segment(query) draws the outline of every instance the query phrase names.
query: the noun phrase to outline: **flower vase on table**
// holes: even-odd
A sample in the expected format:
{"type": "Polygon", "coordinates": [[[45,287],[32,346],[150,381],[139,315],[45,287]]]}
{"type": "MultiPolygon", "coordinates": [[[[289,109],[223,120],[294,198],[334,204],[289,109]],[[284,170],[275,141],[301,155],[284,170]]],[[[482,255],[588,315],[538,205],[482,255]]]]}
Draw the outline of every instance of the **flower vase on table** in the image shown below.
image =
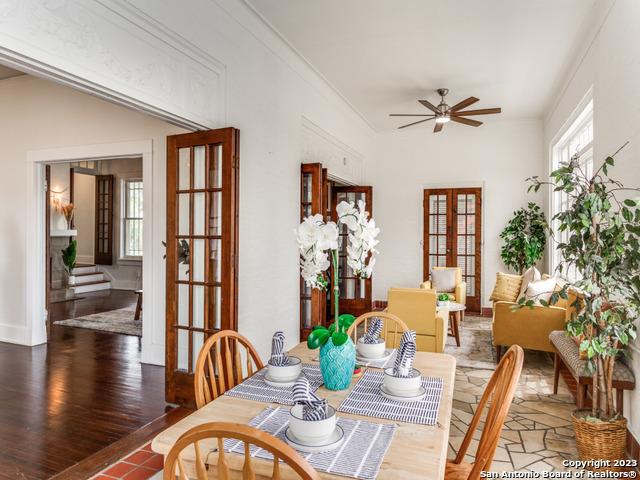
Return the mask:
{"type": "MultiPolygon", "coordinates": [[[[349,328],[355,319],[354,315],[346,314],[339,315],[339,299],[338,226],[333,222],[325,222],[321,214],[306,217],[296,230],[301,259],[301,274],[307,286],[324,291],[328,285],[325,273],[331,264],[329,260],[329,254],[334,266],[333,291],[335,298],[334,322],[328,327],[316,326],[307,339],[307,346],[312,349],[320,348],[320,367],[325,386],[328,390],[344,390],[350,386],[355,367],[356,347],[347,334],[349,328]]],[[[374,256],[379,230],[366,211],[364,202],[360,201],[357,208],[353,203],[341,202],[336,208],[338,215],[338,224],[346,226],[348,230],[347,264],[358,278],[370,278],[375,261],[374,256]]]]}

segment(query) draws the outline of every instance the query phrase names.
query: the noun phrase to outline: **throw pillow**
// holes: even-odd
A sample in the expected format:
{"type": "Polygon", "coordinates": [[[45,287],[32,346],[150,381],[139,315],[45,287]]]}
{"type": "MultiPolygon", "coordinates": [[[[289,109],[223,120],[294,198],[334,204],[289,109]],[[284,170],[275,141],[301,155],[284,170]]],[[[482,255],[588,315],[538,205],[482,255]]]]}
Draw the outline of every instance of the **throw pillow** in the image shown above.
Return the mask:
{"type": "Polygon", "coordinates": [[[523,273],[522,278],[522,283],[518,298],[524,297],[527,288],[530,283],[534,281],[538,281],[542,279],[541,274],[536,268],[535,266],[532,266],[523,273]]]}
{"type": "Polygon", "coordinates": [[[440,269],[436,270],[434,269],[431,273],[431,277],[434,289],[439,293],[450,293],[455,291],[456,283],[456,269],[440,269]]]}
{"type": "Polygon", "coordinates": [[[555,290],[557,282],[557,279],[554,277],[550,277],[550,278],[543,280],[532,282],[528,285],[525,296],[527,300],[534,300],[534,303],[539,304],[541,300],[548,302],[552,294],[555,290]]]}
{"type": "Polygon", "coordinates": [[[490,301],[504,301],[513,302],[517,301],[518,295],[519,294],[522,282],[522,277],[519,275],[515,275],[499,272],[497,273],[496,282],[493,291],[490,297],[490,301]]]}

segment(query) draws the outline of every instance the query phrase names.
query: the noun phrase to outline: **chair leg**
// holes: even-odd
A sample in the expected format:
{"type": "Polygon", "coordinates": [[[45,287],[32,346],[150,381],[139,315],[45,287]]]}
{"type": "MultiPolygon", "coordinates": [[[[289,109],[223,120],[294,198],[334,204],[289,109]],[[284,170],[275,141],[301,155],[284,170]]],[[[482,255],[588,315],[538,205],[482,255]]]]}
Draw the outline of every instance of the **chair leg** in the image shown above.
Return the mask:
{"type": "Polygon", "coordinates": [[[554,384],[553,393],[556,394],[558,393],[558,389],[560,372],[562,364],[562,362],[560,358],[560,356],[556,351],[554,354],[554,384]]]}
{"type": "Polygon", "coordinates": [[[136,307],[134,318],[134,320],[140,320],[140,317],[142,309],[142,294],[138,294],[137,302],[136,307]]]}
{"type": "Polygon", "coordinates": [[[496,345],[496,363],[499,363],[501,359],[502,353],[501,349],[501,345],[496,345]]]}

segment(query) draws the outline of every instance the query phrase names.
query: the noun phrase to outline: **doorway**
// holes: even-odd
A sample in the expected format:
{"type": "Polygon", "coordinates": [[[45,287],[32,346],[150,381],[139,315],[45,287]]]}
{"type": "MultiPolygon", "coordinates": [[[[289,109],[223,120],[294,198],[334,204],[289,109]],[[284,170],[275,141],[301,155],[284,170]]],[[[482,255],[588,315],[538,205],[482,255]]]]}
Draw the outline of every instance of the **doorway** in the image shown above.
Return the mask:
{"type": "Polygon", "coordinates": [[[427,280],[433,267],[457,267],[461,269],[462,277],[467,289],[466,305],[469,312],[480,312],[481,307],[482,227],[482,189],[478,187],[469,188],[449,188],[425,189],[423,193],[423,209],[424,213],[423,232],[423,280],[427,280]]]}
{"type": "MultiPolygon", "coordinates": [[[[336,221],[335,206],[342,201],[352,202],[356,204],[360,200],[365,201],[367,211],[373,215],[373,189],[369,186],[351,185],[334,176],[320,163],[302,163],[301,168],[301,180],[300,221],[309,215],[322,214],[326,221],[336,221]]],[[[348,313],[358,316],[372,310],[372,277],[367,279],[356,278],[347,264],[347,230],[340,230],[338,255],[339,267],[340,309],[342,313],[348,313]]],[[[329,289],[323,291],[309,288],[301,278],[300,283],[300,338],[304,341],[316,325],[328,326],[332,321],[334,309],[334,297],[329,289]]],[[[334,270],[332,265],[327,272],[329,285],[332,285],[334,270]]]]}

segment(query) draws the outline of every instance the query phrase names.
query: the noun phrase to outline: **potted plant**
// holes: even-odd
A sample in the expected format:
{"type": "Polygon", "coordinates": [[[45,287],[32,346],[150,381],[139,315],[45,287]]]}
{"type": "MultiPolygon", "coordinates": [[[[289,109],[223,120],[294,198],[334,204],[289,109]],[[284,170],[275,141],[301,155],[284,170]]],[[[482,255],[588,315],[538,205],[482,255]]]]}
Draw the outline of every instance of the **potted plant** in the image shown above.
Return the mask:
{"type": "Polygon", "coordinates": [[[359,201],[358,206],[344,201],[337,205],[338,222],[325,222],[321,214],[312,215],[304,219],[295,231],[301,258],[301,274],[307,286],[322,290],[329,288],[325,274],[330,265],[329,256],[334,267],[333,284],[333,293],[335,297],[334,321],[328,327],[316,326],[307,339],[307,344],[310,349],[320,348],[320,366],[325,386],[328,390],[342,390],[349,387],[355,366],[355,346],[347,334],[349,328],[355,319],[353,315],[339,313],[339,297],[338,226],[347,228],[348,233],[347,264],[357,278],[370,278],[375,262],[375,247],[378,242],[376,238],[379,232],[374,220],[370,219],[364,201],[359,201]]]}
{"type": "MultiPolygon", "coordinates": [[[[571,303],[574,311],[566,326],[569,335],[581,338],[580,351],[586,353],[589,368],[593,375],[592,410],[574,411],[573,418],[577,447],[581,459],[624,459],[627,420],[615,411],[612,385],[614,365],[618,357],[628,354],[626,347],[636,336],[636,322],[640,308],[640,201],[629,197],[640,190],[627,187],[609,176],[609,169],[614,166],[614,157],[607,157],[601,167],[591,175],[586,174],[576,156],[551,173],[551,181],[541,181],[536,177],[531,178],[530,190],[546,185],[568,197],[567,208],[554,216],[552,220],[560,232],[567,232],[566,240],[557,245],[564,261],[559,273],[570,271],[575,278],[552,295],[549,302],[540,301],[543,305],[556,303],[561,298],[567,299],[569,291],[574,293],[576,300],[571,303]]],[[[521,299],[519,303],[527,305],[533,301],[521,299]]]]}
{"type": "Polygon", "coordinates": [[[448,294],[446,293],[442,293],[438,295],[437,300],[437,305],[441,307],[449,307],[450,305],[450,298],[448,294]]]}
{"type": "Polygon", "coordinates": [[[521,274],[527,269],[535,265],[543,256],[547,238],[546,234],[547,224],[544,214],[541,209],[536,203],[530,202],[527,207],[515,211],[512,218],[501,233],[500,237],[504,241],[500,254],[505,265],[521,274]]]}
{"type": "Polygon", "coordinates": [[[63,277],[63,285],[66,289],[67,285],[68,287],[69,277],[72,274],[76,264],[77,248],[77,241],[75,240],[71,240],[66,248],[61,250],[62,259],[65,269],[63,277]]]}

